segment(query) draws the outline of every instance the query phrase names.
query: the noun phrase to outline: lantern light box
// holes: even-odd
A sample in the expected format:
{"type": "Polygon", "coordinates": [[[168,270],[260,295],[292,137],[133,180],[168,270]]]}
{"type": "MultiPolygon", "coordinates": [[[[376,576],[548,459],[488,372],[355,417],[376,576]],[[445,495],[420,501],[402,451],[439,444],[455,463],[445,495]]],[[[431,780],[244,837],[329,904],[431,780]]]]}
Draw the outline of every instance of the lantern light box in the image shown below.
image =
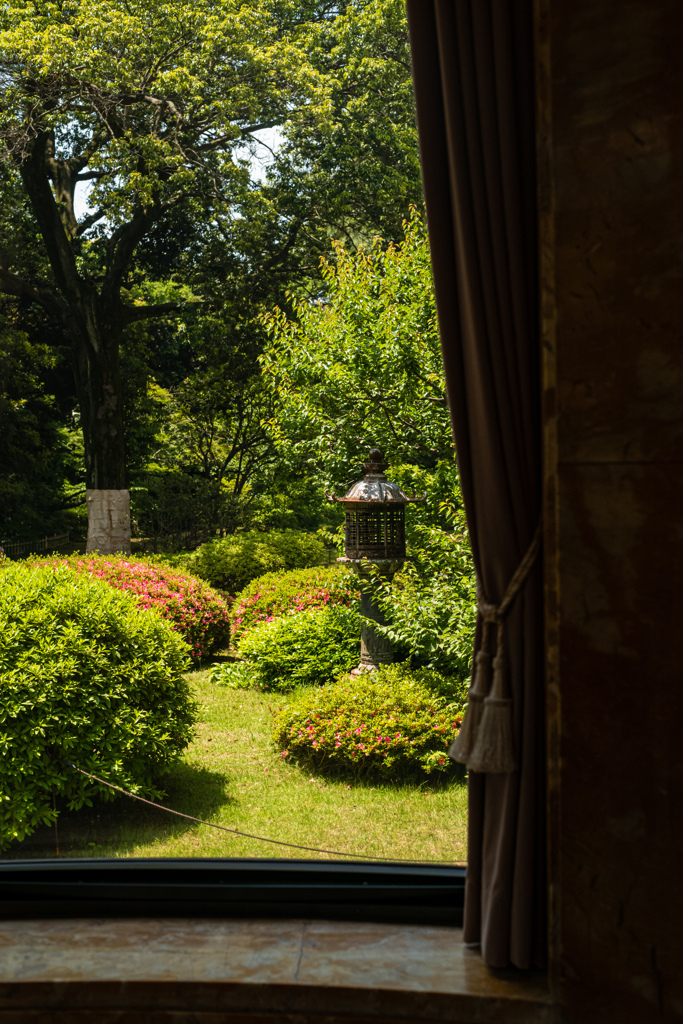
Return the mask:
{"type": "MultiPolygon", "coordinates": [[[[389,581],[406,560],[405,519],[405,505],[422,499],[406,496],[398,485],[389,481],[384,473],[386,467],[379,449],[372,449],[364,466],[366,472],[363,478],[352,485],[342,498],[326,492],[328,499],[343,504],[345,511],[345,555],[338,561],[351,565],[360,576],[369,579],[373,566],[389,581]]],[[[381,664],[391,663],[394,659],[391,643],[364,621],[362,627],[360,664],[353,674],[375,669],[381,664]]],[[[370,619],[384,625],[384,616],[373,600],[367,587],[361,587],[361,613],[365,620],[370,619]]]]}

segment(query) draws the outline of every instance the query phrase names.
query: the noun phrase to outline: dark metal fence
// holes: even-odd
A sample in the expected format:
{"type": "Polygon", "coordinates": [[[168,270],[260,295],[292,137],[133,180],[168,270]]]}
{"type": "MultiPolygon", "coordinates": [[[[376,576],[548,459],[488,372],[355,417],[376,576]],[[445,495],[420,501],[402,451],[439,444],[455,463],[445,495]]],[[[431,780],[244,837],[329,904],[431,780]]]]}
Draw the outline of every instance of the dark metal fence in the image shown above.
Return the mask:
{"type": "Polygon", "coordinates": [[[6,542],[1,546],[5,556],[12,558],[19,558],[26,554],[38,553],[46,551],[50,551],[70,543],[70,536],[68,532],[63,534],[57,534],[34,540],[11,542],[6,542]]]}

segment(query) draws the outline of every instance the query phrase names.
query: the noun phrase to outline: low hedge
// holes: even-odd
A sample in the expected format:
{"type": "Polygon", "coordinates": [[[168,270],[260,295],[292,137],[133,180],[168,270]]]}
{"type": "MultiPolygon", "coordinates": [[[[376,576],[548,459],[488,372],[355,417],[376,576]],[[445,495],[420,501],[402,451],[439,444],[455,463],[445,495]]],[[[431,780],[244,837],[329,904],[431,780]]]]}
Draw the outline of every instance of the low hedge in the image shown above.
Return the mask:
{"type": "Polygon", "coordinates": [[[354,573],[339,565],[331,565],[269,573],[254,580],[240,593],[231,610],[232,636],[235,641],[255,625],[314,607],[322,607],[336,605],[354,606],[359,597],[357,578],[354,573]]]}
{"type": "Polygon", "coordinates": [[[94,795],[111,800],[116,793],[80,775],[62,762],[69,761],[124,788],[158,799],[164,794],[157,784],[191,740],[197,710],[183,673],[189,665],[188,645],[172,627],[152,611],[141,611],[134,598],[68,565],[31,565],[19,562],[0,565],[0,849],[27,836],[41,823],[53,821],[52,792],[73,810],[90,803],[94,795]]]}
{"type": "Polygon", "coordinates": [[[357,779],[384,779],[398,781],[410,777],[451,771],[455,769],[446,752],[459,728],[464,711],[463,703],[450,703],[435,692],[424,670],[411,671],[406,665],[391,665],[355,678],[347,677],[316,690],[301,690],[276,713],[273,739],[282,756],[313,771],[351,776],[357,779]]]}
{"type": "Polygon", "coordinates": [[[350,671],[359,662],[361,619],[357,610],[338,605],[333,607],[313,608],[258,625],[242,636],[237,646],[238,654],[253,666],[254,684],[264,690],[287,691],[299,685],[311,685],[325,683],[342,673],[350,671]]]}
{"type": "Polygon", "coordinates": [[[188,642],[192,661],[198,664],[203,658],[230,646],[230,612],[228,602],[203,582],[184,571],[162,564],[158,559],[150,560],[122,555],[76,555],[65,558],[54,558],[40,564],[52,565],[67,564],[80,573],[85,573],[129,594],[142,609],[153,609],[169,622],[188,642]]]}
{"type": "Polygon", "coordinates": [[[290,529],[278,531],[263,532],[255,530],[210,541],[202,545],[196,551],[178,558],[178,564],[216,588],[235,596],[254,579],[267,573],[324,564],[328,561],[327,548],[316,535],[290,529]]]}

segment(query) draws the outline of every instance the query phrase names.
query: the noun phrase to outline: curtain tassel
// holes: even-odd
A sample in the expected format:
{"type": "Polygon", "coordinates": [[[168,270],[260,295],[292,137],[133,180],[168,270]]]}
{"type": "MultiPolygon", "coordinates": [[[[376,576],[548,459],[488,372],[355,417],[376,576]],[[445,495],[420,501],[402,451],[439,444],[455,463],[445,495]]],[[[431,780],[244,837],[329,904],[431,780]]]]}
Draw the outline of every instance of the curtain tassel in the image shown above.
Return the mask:
{"type": "Polygon", "coordinates": [[[461,727],[449,750],[449,755],[453,760],[463,763],[468,762],[476,741],[484,708],[484,700],[489,691],[491,682],[491,655],[487,650],[483,649],[477,653],[475,660],[475,670],[473,682],[468,692],[468,702],[461,727]]]}
{"type": "Polygon", "coordinates": [[[483,620],[482,649],[476,654],[474,680],[469,692],[469,700],[462,726],[449,751],[451,759],[467,764],[468,770],[481,773],[511,773],[517,770],[514,748],[512,721],[512,697],[508,679],[508,662],[504,652],[504,619],[513,601],[521,589],[540,550],[541,526],[539,522],[530,546],[514,574],[499,606],[486,601],[478,584],[477,593],[478,610],[483,620]],[[497,627],[496,655],[493,661],[493,680],[491,684],[491,656],[488,649],[489,631],[495,623],[497,627]]]}
{"type": "Polygon", "coordinates": [[[475,744],[467,763],[469,771],[495,773],[510,773],[515,771],[517,766],[514,754],[512,726],[512,701],[507,683],[508,667],[507,658],[501,653],[500,646],[493,663],[493,681],[490,694],[486,697],[475,744]]]}

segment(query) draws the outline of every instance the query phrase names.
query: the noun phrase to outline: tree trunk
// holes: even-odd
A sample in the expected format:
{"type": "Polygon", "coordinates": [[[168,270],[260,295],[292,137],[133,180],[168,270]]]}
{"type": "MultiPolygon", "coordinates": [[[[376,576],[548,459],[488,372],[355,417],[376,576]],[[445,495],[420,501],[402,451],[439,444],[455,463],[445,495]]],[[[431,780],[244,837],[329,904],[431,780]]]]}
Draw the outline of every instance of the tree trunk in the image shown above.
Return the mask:
{"type": "MultiPolygon", "coordinates": [[[[54,138],[46,132],[35,138],[20,167],[21,175],[42,235],[55,279],[57,294],[48,304],[52,312],[57,310],[71,337],[75,380],[80,409],[85,450],[88,521],[87,550],[108,553],[130,550],[129,494],[126,480],[123,406],[120,384],[119,355],[124,310],[119,297],[122,270],[106,275],[98,291],[95,282],[79,272],[73,246],[78,227],[73,210],[73,194],[78,172],[87,162],[85,157],[70,162],[54,158],[54,138]],[[49,179],[54,180],[59,200],[57,204],[49,179]]],[[[130,232],[129,247],[131,251],[142,228],[137,223],[130,232]]]]}
{"type": "Polygon", "coordinates": [[[92,307],[72,335],[74,342],[74,369],[84,439],[86,472],[86,497],[88,509],[88,529],[87,552],[97,551],[102,554],[117,552],[130,553],[130,507],[125,464],[125,437],[119,361],[121,326],[111,314],[105,323],[101,310],[92,307]]]}

